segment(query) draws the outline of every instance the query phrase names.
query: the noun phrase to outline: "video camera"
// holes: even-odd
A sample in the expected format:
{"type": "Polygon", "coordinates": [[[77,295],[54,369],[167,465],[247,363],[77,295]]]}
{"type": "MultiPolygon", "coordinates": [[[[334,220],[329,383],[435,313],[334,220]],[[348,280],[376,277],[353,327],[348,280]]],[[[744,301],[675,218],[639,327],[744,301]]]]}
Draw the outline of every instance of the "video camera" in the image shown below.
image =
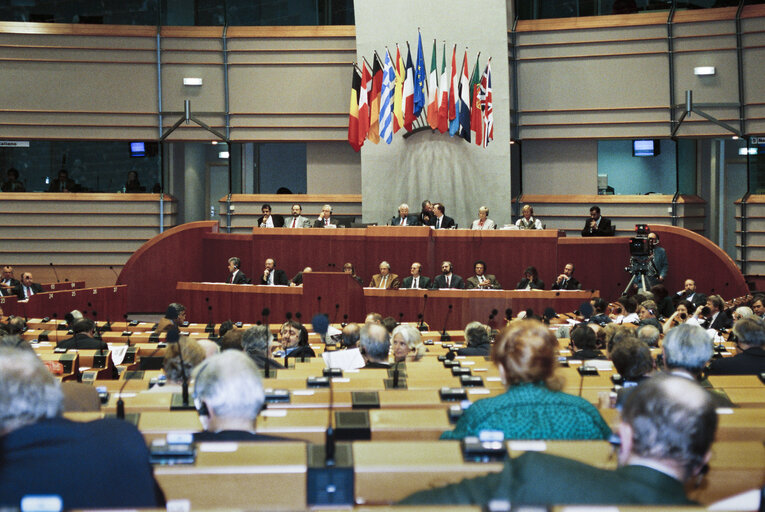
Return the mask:
{"type": "Polygon", "coordinates": [[[651,245],[648,236],[650,232],[648,225],[642,224],[636,224],[635,229],[636,235],[630,239],[629,246],[630,252],[630,256],[635,257],[645,257],[650,255],[651,251],[651,245]]]}

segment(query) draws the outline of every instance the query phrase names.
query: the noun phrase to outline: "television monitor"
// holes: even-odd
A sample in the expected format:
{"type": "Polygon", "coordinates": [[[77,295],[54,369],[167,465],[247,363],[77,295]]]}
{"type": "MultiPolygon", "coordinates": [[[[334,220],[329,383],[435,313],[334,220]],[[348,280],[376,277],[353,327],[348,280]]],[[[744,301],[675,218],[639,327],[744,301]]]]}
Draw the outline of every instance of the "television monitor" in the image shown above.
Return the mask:
{"type": "Polygon", "coordinates": [[[640,139],[636,140],[633,140],[633,157],[652,157],[660,154],[660,147],[659,140],[647,139],[640,139]]]}
{"type": "Polygon", "coordinates": [[[146,156],[146,142],[130,142],[130,157],[142,157],[146,156]]]}

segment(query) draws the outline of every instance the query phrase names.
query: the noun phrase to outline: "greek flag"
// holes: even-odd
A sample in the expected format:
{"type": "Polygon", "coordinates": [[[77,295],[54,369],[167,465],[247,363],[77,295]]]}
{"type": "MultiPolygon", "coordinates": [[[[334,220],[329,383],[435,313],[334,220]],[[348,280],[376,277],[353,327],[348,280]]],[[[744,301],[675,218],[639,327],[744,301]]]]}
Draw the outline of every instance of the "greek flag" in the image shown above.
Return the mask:
{"type": "Polygon", "coordinates": [[[379,116],[380,136],[387,144],[391,144],[393,132],[392,128],[393,96],[396,77],[390,55],[386,48],[386,51],[383,68],[383,78],[381,94],[380,111],[379,116]]]}

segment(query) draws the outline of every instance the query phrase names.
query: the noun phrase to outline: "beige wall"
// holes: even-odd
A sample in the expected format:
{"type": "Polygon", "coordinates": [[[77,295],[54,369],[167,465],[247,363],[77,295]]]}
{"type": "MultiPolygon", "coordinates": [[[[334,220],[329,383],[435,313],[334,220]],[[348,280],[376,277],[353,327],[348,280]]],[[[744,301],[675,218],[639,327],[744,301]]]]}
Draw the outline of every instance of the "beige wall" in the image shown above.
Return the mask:
{"type": "Polygon", "coordinates": [[[580,194],[597,194],[597,140],[585,141],[566,140],[556,141],[543,141],[529,140],[523,142],[523,168],[522,173],[523,194],[538,194],[557,195],[580,194]]]}
{"type": "Polygon", "coordinates": [[[307,143],[306,148],[307,172],[307,194],[361,194],[361,163],[359,154],[354,151],[347,142],[328,142],[326,143],[307,143]]]}

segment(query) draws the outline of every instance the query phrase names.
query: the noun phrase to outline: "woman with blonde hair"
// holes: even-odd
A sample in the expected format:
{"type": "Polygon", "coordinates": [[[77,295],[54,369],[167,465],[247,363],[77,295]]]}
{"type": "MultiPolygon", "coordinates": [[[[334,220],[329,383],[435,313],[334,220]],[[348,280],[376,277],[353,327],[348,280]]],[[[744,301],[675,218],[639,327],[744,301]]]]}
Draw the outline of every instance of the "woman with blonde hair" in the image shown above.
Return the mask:
{"type": "Polygon", "coordinates": [[[417,361],[423,357],[426,351],[426,346],[422,343],[420,331],[414,326],[407,324],[402,324],[394,328],[391,334],[391,351],[394,362],[417,361]]]}
{"type": "Polygon", "coordinates": [[[534,320],[524,320],[512,323],[501,332],[495,341],[491,356],[492,360],[498,367],[503,382],[507,387],[507,392],[494,397],[478,400],[465,411],[454,430],[443,433],[440,439],[460,439],[477,434],[484,430],[502,431],[506,439],[607,439],[612,432],[594,406],[582,398],[561,392],[562,382],[555,374],[558,344],[554,336],[541,322],[534,320]]]}
{"type": "Polygon", "coordinates": [[[522,211],[522,217],[516,221],[516,227],[523,230],[532,229],[543,229],[542,222],[538,219],[533,217],[533,207],[527,204],[523,206],[522,211]]]}

